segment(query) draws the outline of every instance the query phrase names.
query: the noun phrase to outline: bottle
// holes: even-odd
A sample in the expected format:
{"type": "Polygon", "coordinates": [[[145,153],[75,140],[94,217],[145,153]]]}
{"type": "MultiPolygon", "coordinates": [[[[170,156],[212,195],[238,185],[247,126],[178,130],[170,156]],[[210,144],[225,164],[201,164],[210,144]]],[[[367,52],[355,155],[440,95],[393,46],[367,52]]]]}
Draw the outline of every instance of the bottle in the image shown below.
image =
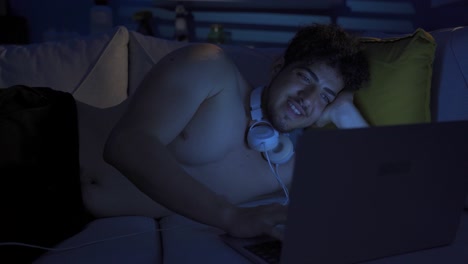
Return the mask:
{"type": "Polygon", "coordinates": [[[90,11],[90,34],[93,35],[105,33],[110,31],[113,27],[113,18],[112,9],[108,5],[108,0],[94,0],[94,4],[90,11]]]}
{"type": "Polygon", "coordinates": [[[187,21],[188,13],[183,5],[179,4],[178,4],[175,9],[175,15],[176,13],[175,22],[175,38],[177,41],[188,42],[189,40],[188,19],[187,21]]]}
{"type": "Polygon", "coordinates": [[[208,42],[216,44],[221,44],[225,43],[226,37],[223,26],[220,24],[212,24],[207,39],[208,42]]]}
{"type": "Polygon", "coordinates": [[[137,12],[133,15],[133,19],[138,22],[138,27],[136,31],[144,35],[155,36],[151,23],[152,17],[153,16],[151,11],[147,10],[137,12]]]}

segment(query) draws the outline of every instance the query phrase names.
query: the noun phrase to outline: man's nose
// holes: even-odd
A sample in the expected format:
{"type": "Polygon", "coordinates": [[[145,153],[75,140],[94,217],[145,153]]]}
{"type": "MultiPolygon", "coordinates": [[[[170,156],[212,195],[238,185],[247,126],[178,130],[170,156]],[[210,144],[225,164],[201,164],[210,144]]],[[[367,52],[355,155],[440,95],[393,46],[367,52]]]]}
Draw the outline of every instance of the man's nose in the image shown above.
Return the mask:
{"type": "Polygon", "coordinates": [[[309,98],[313,97],[316,93],[318,89],[318,87],[314,85],[308,85],[308,86],[301,90],[300,92],[304,98],[309,98]]]}
{"type": "Polygon", "coordinates": [[[301,97],[301,104],[304,109],[306,109],[310,107],[316,95],[317,91],[316,87],[315,86],[302,90],[299,94],[300,99],[301,97]]]}

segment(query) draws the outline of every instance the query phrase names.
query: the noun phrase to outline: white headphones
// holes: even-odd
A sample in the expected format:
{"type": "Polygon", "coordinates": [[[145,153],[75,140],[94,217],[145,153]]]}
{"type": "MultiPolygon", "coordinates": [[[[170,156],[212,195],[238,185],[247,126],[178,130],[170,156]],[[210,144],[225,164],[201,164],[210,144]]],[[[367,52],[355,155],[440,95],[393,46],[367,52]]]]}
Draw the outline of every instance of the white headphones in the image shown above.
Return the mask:
{"type": "Polygon", "coordinates": [[[261,107],[261,97],[264,87],[260,86],[253,90],[250,97],[251,115],[252,120],[257,121],[252,125],[250,126],[247,137],[247,142],[249,147],[262,153],[263,157],[275,164],[283,164],[290,160],[294,153],[294,149],[291,139],[285,134],[281,134],[276,130],[273,127],[268,121],[263,120],[263,113],[261,107]]]}

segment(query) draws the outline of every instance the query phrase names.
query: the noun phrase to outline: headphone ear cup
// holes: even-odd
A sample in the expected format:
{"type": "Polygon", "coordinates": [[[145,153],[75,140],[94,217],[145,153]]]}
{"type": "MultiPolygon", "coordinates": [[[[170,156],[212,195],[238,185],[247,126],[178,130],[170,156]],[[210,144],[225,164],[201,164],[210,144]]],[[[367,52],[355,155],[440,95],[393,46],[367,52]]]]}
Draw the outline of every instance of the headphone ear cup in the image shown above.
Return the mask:
{"type": "Polygon", "coordinates": [[[249,147],[260,152],[264,152],[269,151],[273,149],[278,145],[279,139],[279,133],[269,125],[258,125],[260,126],[253,125],[249,130],[247,137],[247,140],[249,147]]]}
{"type": "MultiPolygon", "coordinates": [[[[279,137],[279,141],[277,146],[268,152],[268,157],[272,163],[277,164],[283,164],[287,162],[291,159],[294,154],[294,148],[293,144],[291,140],[288,136],[282,135],[279,137]]],[[[263,154],[264,158],[267,158],[264,152],[263,154]]]]}

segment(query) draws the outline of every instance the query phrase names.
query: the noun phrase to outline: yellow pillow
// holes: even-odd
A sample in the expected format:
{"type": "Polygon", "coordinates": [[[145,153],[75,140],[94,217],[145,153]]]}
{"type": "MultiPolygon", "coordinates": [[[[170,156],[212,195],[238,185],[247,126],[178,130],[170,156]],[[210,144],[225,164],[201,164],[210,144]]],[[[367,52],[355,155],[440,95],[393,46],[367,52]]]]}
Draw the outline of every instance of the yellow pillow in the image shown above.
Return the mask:
{"type": "Polygon", "coordinates": [[[377,126],[431,122],[430,109],[430,97],[432,69],[436,46],[435,41],[431,35],[422,29],[418,29],[412,34],[398,38],[379,39],[375,38],[362,38],[365,47],[365,51],[369,58],[370,70],[370,82],[356,92],[354,102],[356,106],[370,125],[377,126]]]}

